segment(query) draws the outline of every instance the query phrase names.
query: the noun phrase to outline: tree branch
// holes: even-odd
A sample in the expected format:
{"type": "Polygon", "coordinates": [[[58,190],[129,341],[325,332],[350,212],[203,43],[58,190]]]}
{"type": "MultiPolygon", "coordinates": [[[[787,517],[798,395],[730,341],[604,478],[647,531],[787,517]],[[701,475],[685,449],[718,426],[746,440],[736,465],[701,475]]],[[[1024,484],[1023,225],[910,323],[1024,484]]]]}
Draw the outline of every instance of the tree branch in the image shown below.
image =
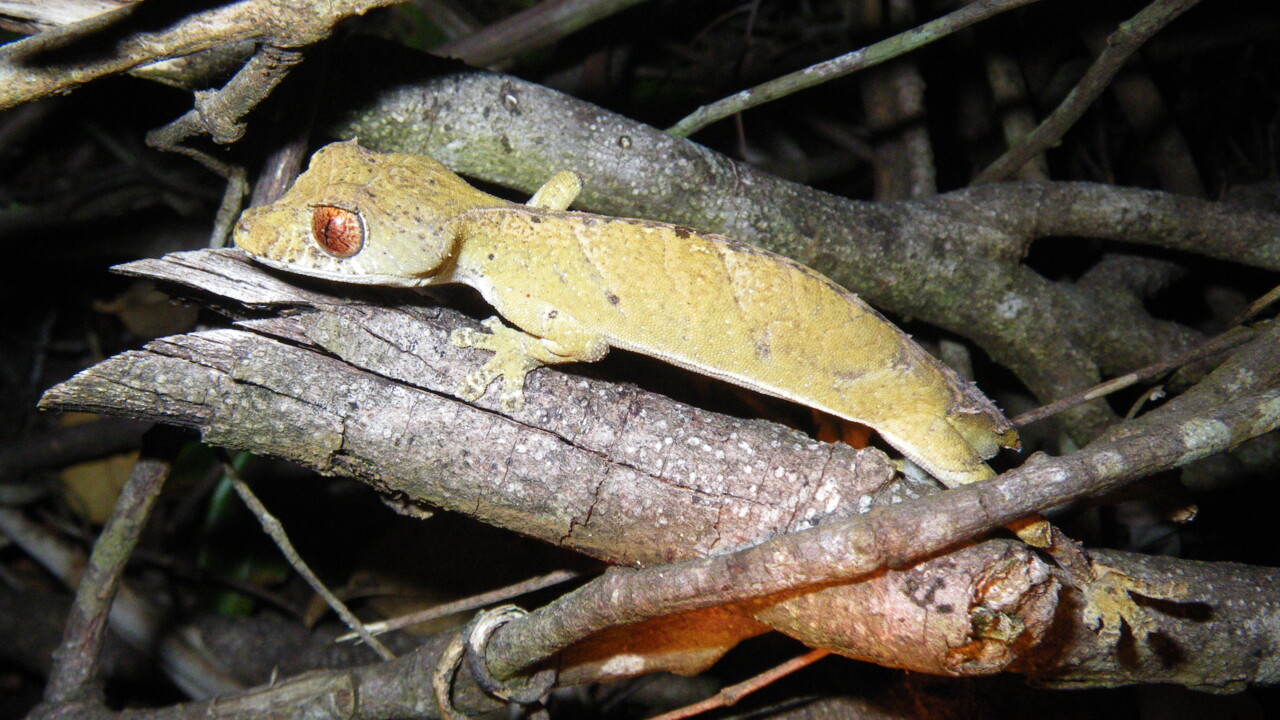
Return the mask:
{"type": "Polygon", "coordinates": [[[183,435],[170,428],[154,428],[144,439],[143,450],[121,492],[116,510],[100,535],[78,587],[75,601],[65,627],[63,643],[55,653],[53,666],[45,693],[45,702],[52,704],[75,702],[101,702],[101,680],[98,664],[110,609],[126,563],[140,537],[148,516],[183,442],[183,435]]]}
{"type": "Polygon", "coordinates": [[[183,7],[175,11],[140,3],[131,5],[0,47],[0,110],[57,93],[65,93],[85,83],[151,63],[193,54],[243,40],[259,40],[280,48],[299,48],[327,37],[336,21],[395,2],[391,0],[327,0],[321,3],[285,3],[278,0],[243,0],[188,16],[183,7]]]}

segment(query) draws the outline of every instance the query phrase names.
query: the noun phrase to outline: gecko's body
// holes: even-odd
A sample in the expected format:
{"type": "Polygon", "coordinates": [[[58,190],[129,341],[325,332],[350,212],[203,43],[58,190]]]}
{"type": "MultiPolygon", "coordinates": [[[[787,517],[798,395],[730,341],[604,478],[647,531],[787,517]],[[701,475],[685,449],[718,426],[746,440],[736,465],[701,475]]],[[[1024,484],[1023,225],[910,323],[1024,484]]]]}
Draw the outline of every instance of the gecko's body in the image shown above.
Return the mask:
{"type": "Polygon", "coordinates": [[[439,163],[421,156],[376,154],[350,141],[322,148],[282,201],[247,212],[236,227],[236,243],[259,260],[293,272],[344,282],[404,286],[459,282],[474,286],[518,332],[492,319],[485,324],[492,334],[461,331],[454,342],[495,351],[490,363],[464,383],[461,395],[474,400],[497,377],[505,378],[504,406],[519,407],[525,373],[545,363],[599,360],[610,347],[623,348],[873,427],[893,446],[950,486],[991,476],[983,460],[1018,440],[1011,424],[990,401],[863,302],[818,273],[772,253],[679,226],[565,211],[577,191],[576,178],[562,173],[525,205],[514,204],[475,190],[439,163]]]}

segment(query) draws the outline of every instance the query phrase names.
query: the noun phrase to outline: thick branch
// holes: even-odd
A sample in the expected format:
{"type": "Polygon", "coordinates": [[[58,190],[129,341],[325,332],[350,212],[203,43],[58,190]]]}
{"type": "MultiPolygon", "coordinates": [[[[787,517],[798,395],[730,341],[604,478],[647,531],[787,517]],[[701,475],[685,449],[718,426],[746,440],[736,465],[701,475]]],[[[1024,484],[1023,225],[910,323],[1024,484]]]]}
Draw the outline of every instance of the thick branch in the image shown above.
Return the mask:
{"type": "Polygon", "coordinates": [[[1182,251],[1273,270],[1280,270],[1280,216],[1250,211],[1235,205],[1167,193],[1082,182],[1047,182],[988,185],[949,193],[934,200],[938,207],[963,216],[972,221],[1008,230],[1019,254],[1025,253],[1034,239],[1077,237],[1116,240],[1182,251]]]}

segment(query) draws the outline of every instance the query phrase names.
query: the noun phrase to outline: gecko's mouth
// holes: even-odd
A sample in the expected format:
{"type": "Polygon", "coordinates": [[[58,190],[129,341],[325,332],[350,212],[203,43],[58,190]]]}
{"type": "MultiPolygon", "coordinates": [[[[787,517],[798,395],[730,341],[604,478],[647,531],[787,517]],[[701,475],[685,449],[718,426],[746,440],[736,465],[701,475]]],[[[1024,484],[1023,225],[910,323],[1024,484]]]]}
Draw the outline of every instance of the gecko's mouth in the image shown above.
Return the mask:
{"type": "Polygon", "coordinates": [[[271,268],[293,275],[299,275],[348,284],[370,285],[415,288],[432,284],[432,277],[408,277],[396,275],[360,272],[344,272],[301,266],[295,263],[281,261],[246,253],[254,261],[271,268]]]}

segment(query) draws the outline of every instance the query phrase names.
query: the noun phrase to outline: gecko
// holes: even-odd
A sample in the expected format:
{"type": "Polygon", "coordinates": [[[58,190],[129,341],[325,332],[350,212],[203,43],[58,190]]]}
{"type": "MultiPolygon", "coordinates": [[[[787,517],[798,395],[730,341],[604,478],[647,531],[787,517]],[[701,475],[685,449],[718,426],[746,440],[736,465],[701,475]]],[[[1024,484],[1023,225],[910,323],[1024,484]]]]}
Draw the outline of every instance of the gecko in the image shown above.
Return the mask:
{"type": "MultiPolygon", "coordinates": [[[[478,190],[436,160],[420,155],[373,152],[352,140],[321,147],[287,193],[274,204],[248,209],[234,226],[234,243],[258,262],[292,273],[343,283],[412,288],[451,283],[471,285],[500,314],[482,321],[485,331],[456,330],[449,342],[494,353],[485,365],[462,380],[457,395],[470,402],[483,396],[492,383],[501,380],[500,404],[508,413],[520,410],[527,373],[545,365],[601,360],[612,347],[636,353],[871,427],[891,446],[950,488],[995,477],[986,461],[1003,448],[1018,448],[1017,430],[992,401],[858,297],[816,271],[776,254],[727,237],[673,224],[568,211],[581,189],[581,179],[566,170],[554,176],[523,205],[478,190]]],[[[1100,600],[1090,616],[1119,635],[1119,622],[1141,623],[1140,608],[1128,608],[1129,577],[1091,563],[1078,560],[1061,563],[1087,567],[1080,582],[1108,579],[1091,597],[1100,600]]],[[[1038,515],[1009,527],[1032,547],[1051,546],[1054,529],[1038,515]]]]}
{"type": "Polygon", "coordinates": [[[526,374],[542,365],[601,360],[611,347],[633,351],[703,374],[869,426],[889,444],[949,487],[993,476],[984,460],[1019,442],[1012,424],[984,394],[926,351],[858,297],[817,272],[784,257],[732,239],[672,224],[567,211],[581,187],[577,175],[559,173],[522,205],[477,190],[436,160],[420,155],[375,153],[351,140],[320,148],[286,195],[275,204],[246,211],[234,228],[235,244],[264,265],[336,282],[407,287],[459,282],[475,288],[513,328],[495,316],[484,321],[485,332],[459,330],[451,343],[493,351],[492,359],[461,382],[460,397],[477,400],[495,380],[503,381],[500,403],[507,412],[521,408],[526,374]]]}

